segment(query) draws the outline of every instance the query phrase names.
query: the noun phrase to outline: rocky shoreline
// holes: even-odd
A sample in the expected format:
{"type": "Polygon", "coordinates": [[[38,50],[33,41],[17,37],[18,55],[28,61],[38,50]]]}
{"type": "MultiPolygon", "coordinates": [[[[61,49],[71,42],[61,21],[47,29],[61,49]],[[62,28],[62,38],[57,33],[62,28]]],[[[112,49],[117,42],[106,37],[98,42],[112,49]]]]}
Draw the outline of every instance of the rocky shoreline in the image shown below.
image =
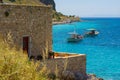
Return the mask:
{"type": "MultiPolygon", "coordinates": [[[[99,78],[94,74],[88,74],[84,75],[78,72],[76,73],[74,73],[70,71],[63,71],[61,75],[59,75],[59,77],[55,80],[105,80],[103,78],[99,78]]],[[[53,74],[52,75],[53,77],[53,74]]]]}
{"type": "Polygon", "coordinates": [[[87,80],[105,80],[102,78],[95,77],[97,76],[94,74],[87,74],[87,80]]]}
{"type": "Polygon", "coordinates": [[[82,22],[79,20],[75,20],[73,21],[58,21],[52,22],[53,25],[64,24],[66,24],[74,22],[82,22]]]}

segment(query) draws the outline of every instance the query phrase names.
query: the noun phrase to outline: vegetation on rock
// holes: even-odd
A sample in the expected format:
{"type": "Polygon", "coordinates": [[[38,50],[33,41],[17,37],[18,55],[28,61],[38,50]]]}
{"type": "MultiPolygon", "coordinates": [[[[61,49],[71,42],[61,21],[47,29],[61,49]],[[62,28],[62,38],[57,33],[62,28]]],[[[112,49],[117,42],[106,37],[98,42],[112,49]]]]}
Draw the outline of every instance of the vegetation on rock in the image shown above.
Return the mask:
{"type": "Polygon", "coordinates": [[[34,5],[45,5],[38,0],[3,0],[4,3],[10,3],[17,4],[21,4],[34,5]]]}
{"type": "Polygon", "coordinates": [[[53,22],[67,22],[65,23],[75,21],[80,21],[80,18],[75,16],[76,15],[68,15],[70,16],[65,15],[60,12],[57,12],[53,10],[53,22]]]}

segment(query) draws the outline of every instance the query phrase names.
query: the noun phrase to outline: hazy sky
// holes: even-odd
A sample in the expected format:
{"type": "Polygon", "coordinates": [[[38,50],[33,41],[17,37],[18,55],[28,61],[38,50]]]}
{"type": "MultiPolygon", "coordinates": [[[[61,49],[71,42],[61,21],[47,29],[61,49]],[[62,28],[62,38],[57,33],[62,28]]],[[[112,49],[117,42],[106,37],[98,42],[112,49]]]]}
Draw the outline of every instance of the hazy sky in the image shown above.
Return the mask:
{"type": "Polygon", "coordinates": [[[62,12],[63,14],[70,15],[74,15],[82,17],[120,17],[120,0],[54,0],[56,4],[56,9],[58,12],[62,12]]]}

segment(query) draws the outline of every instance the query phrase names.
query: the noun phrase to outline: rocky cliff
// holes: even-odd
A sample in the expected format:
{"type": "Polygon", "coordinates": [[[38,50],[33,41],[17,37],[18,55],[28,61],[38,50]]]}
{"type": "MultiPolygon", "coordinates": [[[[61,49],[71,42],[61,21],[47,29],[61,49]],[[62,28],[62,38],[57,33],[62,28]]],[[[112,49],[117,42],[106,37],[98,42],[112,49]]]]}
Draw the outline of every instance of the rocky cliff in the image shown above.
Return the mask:
{"type": "Polygon", "coordinates": [[[46,5],[52,5],[53,6],[53,10],[56,10],[55,5],[55,4],[54,0],[0,0],[0,2],[9,3],[14,3],[23,4],[21,3],[28,4],[41,4],[42,3],[46,5]]]}
{"type": "Polygon", "coordinates": [[[53,6],[53,10],[56,10],[55,5],[55,4],[54,0],[40,0],[40,2],[44,3],[46,5],[52,5],[53,6]]]}

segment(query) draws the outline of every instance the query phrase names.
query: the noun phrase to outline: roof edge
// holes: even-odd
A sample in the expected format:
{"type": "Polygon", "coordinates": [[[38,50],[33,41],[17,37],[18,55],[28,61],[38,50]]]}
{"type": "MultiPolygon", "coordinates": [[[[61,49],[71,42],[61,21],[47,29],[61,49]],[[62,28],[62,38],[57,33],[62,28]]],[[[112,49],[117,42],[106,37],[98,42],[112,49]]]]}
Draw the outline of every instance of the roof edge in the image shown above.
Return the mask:
{"type": "Polygon", "coordinates": [[[20,4],[8,3],[0,3],[0,7],[1,5],[4,6],[25,6],[38,7],[45,7],[48,8],[46,7],[51,8],[53,7],[50,5],[45,5],[33,4],[20,4]]]}

